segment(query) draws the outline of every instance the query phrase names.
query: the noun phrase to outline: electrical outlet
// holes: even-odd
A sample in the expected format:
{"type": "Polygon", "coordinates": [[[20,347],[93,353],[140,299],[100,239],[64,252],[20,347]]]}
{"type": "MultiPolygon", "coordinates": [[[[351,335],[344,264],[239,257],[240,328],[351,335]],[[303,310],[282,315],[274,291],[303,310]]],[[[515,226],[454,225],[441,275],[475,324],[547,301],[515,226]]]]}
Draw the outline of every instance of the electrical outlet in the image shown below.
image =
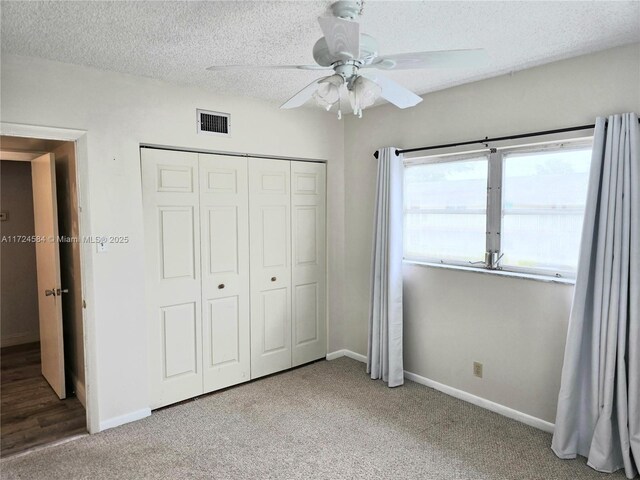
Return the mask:
{"type": "Polygon", "coordinates": [[[482,378],[483,376],[483,364],[478,362],[473,362],[473,375],[477,377],[482,378]]]}

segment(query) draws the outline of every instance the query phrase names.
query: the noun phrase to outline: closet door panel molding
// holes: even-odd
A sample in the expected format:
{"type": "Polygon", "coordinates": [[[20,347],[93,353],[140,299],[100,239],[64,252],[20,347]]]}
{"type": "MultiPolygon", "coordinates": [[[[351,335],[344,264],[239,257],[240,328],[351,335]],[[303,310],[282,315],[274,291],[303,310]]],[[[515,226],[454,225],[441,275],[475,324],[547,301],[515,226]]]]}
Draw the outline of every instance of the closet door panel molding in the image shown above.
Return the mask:
{"type": "Polygon", "coordinates": [[[200,154],[199,159],[201,228],[202,274],[202,294],[204,391],[208,392],[250,380],[250,317],[249,252],[248,183],[247,158],[200,154]]]}
{"type": "Polygon", "coordinates": [[[291,195],[292,215],[292,300],[293,307],[292,330],[292,365],[296,366],[326,356],[326,165],[318,163],[294,161],[291,164],[291,177],[292,191],[291,195]]]}
{"type": "Polygon", "coordinates": [[[286,369],[291,367],[291,245],[290,233],[291,229],[290,206],[290,162],[281,160],[249,159],[250,236],[251,240],[250,254],[251,262],[251,376],[255,378],[286,369]]]}
{"type": "Polygon", "coordinates": [[[151,375],[151,385],[152,409],[202,394],[202,329],[200,280],[200,256],[199,239],[200,225],[198,179],[198,155],[193,153],[145,149],[141,149],[145,235],[146,291],[147,317],[149,321],[149,359],[151,375]]]}

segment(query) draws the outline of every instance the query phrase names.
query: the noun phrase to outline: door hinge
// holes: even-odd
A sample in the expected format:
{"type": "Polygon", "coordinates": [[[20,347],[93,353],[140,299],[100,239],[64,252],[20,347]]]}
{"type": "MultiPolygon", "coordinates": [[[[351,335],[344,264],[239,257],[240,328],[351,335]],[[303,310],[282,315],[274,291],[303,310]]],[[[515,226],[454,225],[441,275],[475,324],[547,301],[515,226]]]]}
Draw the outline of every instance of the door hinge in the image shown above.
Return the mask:
{"type": "Polygon", "coordinates": [[[87,307],[86,302],[83,298],[82,305],[85,310],[87,307]]]}

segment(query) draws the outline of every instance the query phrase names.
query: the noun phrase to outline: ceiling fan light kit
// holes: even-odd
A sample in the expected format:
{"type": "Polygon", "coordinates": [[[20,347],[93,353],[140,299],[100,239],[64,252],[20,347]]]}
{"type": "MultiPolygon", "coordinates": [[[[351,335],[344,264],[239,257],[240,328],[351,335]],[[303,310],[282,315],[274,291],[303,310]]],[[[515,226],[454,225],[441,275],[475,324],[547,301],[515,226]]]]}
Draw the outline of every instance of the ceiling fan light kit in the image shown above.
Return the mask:
{"type": "Polygon", "coordinates": [[[337,104],[338,119],[342,117],[341,100],[343,94],[348,97],[354,115],[361,117],[363,109],[372,106],[380,97],[400,108],[409,108],[421,102],[422,98],[399,84],[379,74],[375,70],[396,70],[451,67],[472,67],[487,63],[486,53],[481,49],[417,52],[383,56],[379,56],[378,42],[371,36],[361,33],[357,19],[362,13],[363,1],[341,0],[331,5],[332,15],[317,18],[323,35],[313,46],[313,56],[317,65],[250,66],[246,65],[212,66],[207,69],[214,71],[228,69],[251,68],[272,68],[318,70],[332,69],[334,73],[316,80],[301,90],[279,107],[287,109],[300,107],[313,98],[318,105],[329,111],[337,104]],[[361,69],[367,69],[367,73],[360,73],[361,69]]]}
{"type": "Polygon", "coordinates": [[[380,96],[382,91],[380,86],[374,82],[363,76],[357,76],[353,81],[350,89],[349,90],[349,97],[354,115],[357,115],[360,119],[362,116],[362,110],[373,105],[380,96]]]}
{"type": "Polygon", "coordinates": [[[331,76],[324,78],[318,82],[318,89],[312,94],[318,105],[328,110],[340,100],[340,89],[344,83],[344,79],[339,73],[331,76]]]}

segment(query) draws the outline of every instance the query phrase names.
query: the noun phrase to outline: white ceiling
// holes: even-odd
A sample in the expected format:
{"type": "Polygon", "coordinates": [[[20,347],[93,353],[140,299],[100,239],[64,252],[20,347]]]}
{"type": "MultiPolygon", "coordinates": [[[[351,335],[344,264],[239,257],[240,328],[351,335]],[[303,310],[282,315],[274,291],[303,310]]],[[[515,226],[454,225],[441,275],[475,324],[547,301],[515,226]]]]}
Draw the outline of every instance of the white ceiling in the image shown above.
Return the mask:
{"type": "MultiPolygon", "coordinates": [[[[311,48],[321,34],[316,18],[327,11],[331,1],[265,1],[157,2],[131,1],[101,2],[93,1],[71,2],[2,1],[1,40],[2,52],[49,59],[160,79],[175,83],[200,86],[220,93],[250,96],[282,102],[322,73],[292,70],[279,71],[267,70],[224,72],[205,71],[209,65],[249,63],[268,64],[313,64],[311,48]]],[[[420,1],[368,1],[361,19],[361,31],[377,37],[382,54],[427,50],[486,48],[491,61],[487,67],[472,69],[406,71],[385,73],[420,94],[549,62],[629,43],[640,41],[640,1],[576,1],[558,2],[518,1],[442,2],[420,1]]]]}

